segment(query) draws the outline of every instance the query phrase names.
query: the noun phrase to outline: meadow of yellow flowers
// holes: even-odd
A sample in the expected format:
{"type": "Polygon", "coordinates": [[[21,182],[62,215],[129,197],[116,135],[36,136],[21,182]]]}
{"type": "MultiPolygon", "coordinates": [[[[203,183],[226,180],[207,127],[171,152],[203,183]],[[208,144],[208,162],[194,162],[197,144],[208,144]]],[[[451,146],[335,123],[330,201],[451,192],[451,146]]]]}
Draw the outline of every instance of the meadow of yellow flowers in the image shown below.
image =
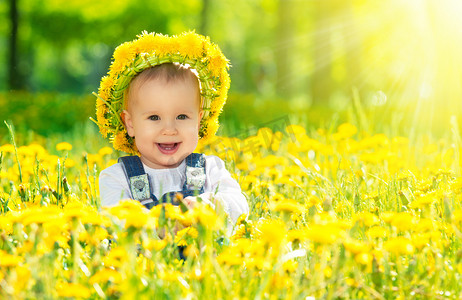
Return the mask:
{"type": "Polygon", "coordinates": [[[167,298],[200,299],[211,297],[221,299],[428,299],[460,299],[462,266],[462,206],[461,148],[459,135],[438,140],[423,136],[412,143],[406,138],[360,132],[354,125],[345,123],[331,132],[321,129],[308,133],[302,126],[290,125],[278,132],[263,127],[254,135],[243,138],[218,137],[198,147],[197,151],[222,157],[248,197],[251,213],[241,216],[232,232],[227,217],[201,205],[186,212],[172,205],[160,206],[148,211],[135,201],[127,200],[112,208],[100,208],[98,193],[98,172],[115,162],[116,156],[110,148],[104,147],[97,153],[74,153],[71,144],[64,142],[49,151],[36,143],[23,146],[8,144],[0,146],[0,298],[27,298],[138,299],[167,298]],[[186,260],[180,260],[177,247],[183,247],[186,260]]]}

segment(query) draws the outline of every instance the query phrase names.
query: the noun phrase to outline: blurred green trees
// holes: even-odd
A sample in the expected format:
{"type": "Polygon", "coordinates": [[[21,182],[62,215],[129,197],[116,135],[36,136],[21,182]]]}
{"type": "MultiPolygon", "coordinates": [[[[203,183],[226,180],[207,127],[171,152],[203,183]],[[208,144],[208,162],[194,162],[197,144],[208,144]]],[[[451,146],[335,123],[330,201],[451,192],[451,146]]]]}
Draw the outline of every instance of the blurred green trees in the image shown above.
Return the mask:
{"type": "MultiPolygon", "coordinates": [[[[270,0],[212,1],[208,0],[142,1],[103,0],[93,1],[61,0],[46,1],[36,0],[9,0],[0,5],[0,17],[8,21],[0,29],[0,40],[13,46],[8,51],[4,48],[1,58],[11,72],[7,73],[5,68],[0,70],[0,76],[6,79],[1,81],[0,89],[24,89],[32,91],[48,90],[81,93],[87,93],[97,88],[99,79],[106,71],[114,47],[124,41],[132,39],[143,30],[172,34],[187,30],[195,30],[202,34],[208,35],[221,46],[233,65],[232,71],[233,90],[244,92],[256,92],[267,95],[279,94],[288,99],[301,95],[308,101],[326,102],[340,85],[330,76],[334,64],[343,64],[333,57],[335,47],[345,47],[342,40],[334,41],[335,35],[344,34],[335,28],[354,19],[352,11],[361,1],[352,0],[344,1],[332,0],[318,1],[270,0]],[[343,15],[346,10],[348,15],[345,21],[343,15]]],[[[356,71],[359,64],[347,64],[356,68],[348,71],[356,71]]],[[[359,58],[349,51],[348,55],[359,58]]],[[[357,41],[355,46],[359,47],[361,43],[357,41]]]]}

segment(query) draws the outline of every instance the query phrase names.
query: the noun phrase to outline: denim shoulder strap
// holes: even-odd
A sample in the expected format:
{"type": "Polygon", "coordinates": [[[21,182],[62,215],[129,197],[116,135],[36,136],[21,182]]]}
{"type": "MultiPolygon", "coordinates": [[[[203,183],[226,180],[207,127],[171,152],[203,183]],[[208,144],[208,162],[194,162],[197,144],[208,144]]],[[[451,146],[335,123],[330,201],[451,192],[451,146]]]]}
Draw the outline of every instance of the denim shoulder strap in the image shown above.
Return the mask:
{"type": "Polygon", "coordinates": [[[138,156],[126,156],[118,158],[118,162],[122,164],[124,172],[126,176],[133,199],[141,202],[144,200],[151,199],[151,191],[150,184],[148,176],[145,171],[141,161],[138,156]]]}
{"type": "Polygon", "coordinates": [[[205,163],[205,155],[200,153],[191,153],[186,159],[186,167],[185,171],[186,175],[186,179],[183,188],[183,194],[186,196],[203,193],[204,185],[206,180],[205,163]]]}

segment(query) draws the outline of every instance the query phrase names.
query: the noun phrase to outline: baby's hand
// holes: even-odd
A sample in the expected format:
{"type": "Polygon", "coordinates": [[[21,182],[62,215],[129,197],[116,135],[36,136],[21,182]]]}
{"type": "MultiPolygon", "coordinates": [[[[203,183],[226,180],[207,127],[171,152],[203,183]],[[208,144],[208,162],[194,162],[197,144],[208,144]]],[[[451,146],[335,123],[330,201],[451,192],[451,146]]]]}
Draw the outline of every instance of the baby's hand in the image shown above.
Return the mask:
{"type": "Polygon", "coordinates": [[[194,196],[189,196],[187,197],[182,199],[182,201],[186,206],[189,209],[195,208],[194,207],[197,202],[197,198],[194,196]]]}

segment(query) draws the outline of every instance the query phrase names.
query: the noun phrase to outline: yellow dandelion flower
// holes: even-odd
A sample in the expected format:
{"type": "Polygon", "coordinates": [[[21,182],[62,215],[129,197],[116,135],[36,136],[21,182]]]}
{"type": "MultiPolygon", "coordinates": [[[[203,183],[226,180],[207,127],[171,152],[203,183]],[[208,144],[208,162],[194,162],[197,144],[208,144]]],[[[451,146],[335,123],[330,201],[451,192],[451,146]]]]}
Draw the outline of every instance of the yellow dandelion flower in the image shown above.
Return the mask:
{"type": "Polygon", "coordinates": [[[325,277],[327,278],[331,278],[333,273],[332,268],[330,266],[326,266],[322,271],[325,277]]]}
{"type": "Polygon", "coordinates": [[[354,258],[356,262],[362,265],[369,265],[371,264],[373,260],[373,256],[369,253],[364,252],[356,254],[354,258]]]}
{"type": "Polygon", "coordinates": [[[98,92],[98,95],[96,103],[96,107],[98,108],[102,106],[106,106],[106,104],[101,99],[108,101],[109,98],[111,94],[111,90],[107,89],[102,89],[100,88],[98,92]]]}
{"type": "Polygon", "coordinates": [[[402,213],[397,213],[391,221],[391,225],[394,227],[399,231],[407,231],[412,229],[417,224],[417,220],[414,216],[407,212],[400,212],[402,213]]]}
{"type": "Polygon", "coordinates": [[[203,47],[203,40],[200,36],[193,32],[187,32],[178,36],[179,52],[184,54],[189,57],[198,57],[202,56],[204,50],[203,47]]]}
{"type": "Polygon", "coordinates": [[[120,218],[125,218],[126,216],[127,215],[133,211],[142,211],[144,207],[140,202],[134,200],[126,199],[128,200],[123,200],[119,202],[116,206],[110,208],[110,213],[120,218]]]}
{"type": "Polygon", "coordinates": [[[237,224],[234,230],[234,233],[232,237],[232,240],[237,240],[241,238],[245,238],[245,236],[247,232],[245,224],[239,224],[238,226],[237,224]]]}
{"type": "MultiPolygon", "coordinates": [[[[108,107],[107,106],[102,100],[98,98],[96,102],[97,112],[97,119],[99,124],[97,125],[105,124],[109,121],[106,119],[105,120],[105,115],[108,111],[108,107]]],[[[104,99],[107,99],[107,95],[106,97],[101,96],[103,95],[101,93],[99,96],[104,99]]]]}
{"type": "Polygon", "coordinates": [[[140,35],[139,35],[137,40],[133,42],[133,46],[136,50],[137,52],[142,53],[147,53],[152,52],[155,48],[157,44],[159,37],[157,36],[153,33],[149,33],[145,31],[140,35]]]}
{"type": "Polygon", "coordinates": [[[65,167],[67,168],[71,168],[75,166],[77,164],[76,161],[70,158],[67,158],[65,161],[65,167]]]}
{"type": "Polygon", "coordinates": [[[125,228],[133,227],[136,228],[140,228],[144,226],[148,223],[148,215],[147,211],[140,202],[132,200],[119,201],[119,205],[110,208],[110,213],[115,216],[124,221],[125,228]]]}
{"type": "Polygon", "coordinates": [[[457,223],[462,222],[462,209],[458,209],[453,212],[453,222],[457,223]]]}
{"type": "Polygon", "coordinates": [[[299,125],[291,124],[293,125],[288,125],[285,129],[285,131],[289,134],[297,136],[303,136],[307,133],[306,132],[305,128],[299,125]]]}
{"type": "Polygon", "coordinates": [[[342,123],[338,128],[338,129],[337,133],[332,135],[333,139],[336,140],[347,138],[351,137],[352,136],[358,132],[357,127],[352,124],[348,123],[342,123]]]}
{"type": "Polygon", "coordinates": [[[38,224],[43,224],[48,222],[60,220],[64,223],[66,221],[62,217],[62,211],[58,207],[54,206],[50,206],[48,207],[36,207],[25,210],[23,212],[19,217],[21,219],[21,223],[25,226],[33,223],[38,224]]]}
{"type": "Polygon", "coordinates": [[[18,153],[25,156],[36,157],[44,157],[47,151],[40,145],[35,143],[34,143],[27,146],[22,146],[18,148],[18,153]]]}
{"type": "MultiPolygon", "coordinates": [[[[25,265],[16,266],[15,269],[16,274],[16,278],[21,280],[16,280],[16,281],[13,285],[15,291],[19,291],[24,290],[29,286],[31,277],[31,268],[29,265],[25,264],[25,265]]],[[[0,281],[2,280],[0,274],[0,281]]]]}
{"type": "Polygon", "coordinates": [[[196,228],[192,227],[187,227],[177,232],[175,236],[174,241],[178,246],[188,246],[187,237],[190,237],[194,239],[198,237],[198,232],[196,228]]]}
{"type": "Polygon", "coordinates": [[[109,159],[106,165],[106,167],[108,167],[118,163],[117,160],[114,159],[110,159],[110,161],[109,159]]]}
{"type": "Polygon", "coordinates": [[[297,202],[296,200],[292,199],[283,199],[285,200],[275,201],[271,201],[269,205],[271,210],[276,211],[299,214],[303,212],[304,210],[304,205],[297,202]]]}
{"type": "Polygon", "coordinates": [[[124,152],[133,154],[137,154],[137,152],[134,153],[135,150],[133,149],[128,141],[127,136],[128,136],[126,130],[121,130],[123,131],[120,131],[114,136],[113,145],[116,150],[124,151],[124,152]]]}
{"type": "Polygon", "coordinates": [[[105,147],[101,148],[98,152],[98,154],[101,156],[109,155],[113,153],[113,152],[112,148],[108,147],[105,147]]]}
{"type": "Polygon", "coordinates": [[[353,239],[348,239],[342,242],[346,250],[354,254],[356,254],[369,251],[370,247],[368,244],[363,241],[361,241],[353,239]]]}
{"type": "Polygon", "coordinates": [[[196,219],[198,224],[200,224],[206,228],[210,230],[216,230],[220,227],[223,220],[219,217],[215,211],[208,205],[196,205],[193,211],[195,218],[196,219]]]}
{"type": "MultiPolygon", "coordinates": [[[[194,244],[186,247],[183,253],[188,257],[193,257],[197,258],[199,255],[199,250],[194,244]]],[[[200,273],[199,276],[193,276],[193,278],[200,279],[200,273]]]]}
{"type": "Polygon", "coordinates": [[[213,136],[217,131],[219,126],[218,119],[218,117],[212,117],[214,118],[210,118],[206,128],[207,129],[205,133],[204,134],[204,138],[206,139],[213,136]]]}
{"type": "MultiPolygon", "coordinates": [[[[151,51],[146,51],[149,52],[154,51],[154,53],[157,57],[161,57],[166,55],[167,54],[172,52],[173,48],[175,48],[175,45],[172,45],[171,41],[170,41],[169,37],[161,34],[156,34],[154,38],[155,46],[151,51]]],[[[156,57],[151,57],[154,58],[156,57]]]]}
{"type": "Polygon", "coordinates": [[[180,279],[180,277],[183,282],[185,280],[183,279],[182,278],[183,274],[181,272],[174,270],[161,270],[159,273],[159,278],[166,281],[174,282],[180,279]]]}
{"type": "Polygon", "coordinates": [[[376,215],[368,212],[361,212],[357,214],[356,213],[355,219],[358,223],[364,226],[369,227],[370,227],[379,223],[380,220],[379,219],[376,215]]]}
{"type": "Polygon", "coordinates": [[[91,239],[90,235],[87,231],[83,231],[79,233],[79,240],[80,242],[84,242],[89,244],[91,243],[91,239]]]}
{"type": "Polygon", "coordinates": [[[241,214],[238,218],[236,222],[236,225],[245,224],[249,223],[248,222],[247,217],[248,219],[248,214],[241,214]]]}
{"type": "MultiPolygon", "coordinates": [[[[216,114],[220,112],[221,112],[224,103],[223,99],[221,99],[217,98],[216,100],[211,103],[210,108],[211,114],[216,114]]],[[[222,95],[219,97],[226,97],[226,95],[222,95]]]]}
{"type": "Polygon", "coordinates": [[[412,244],[415,248],[420,250],[421,249],[426,246],[430,244],[430,240],[431,238],[430,234],[426,233],[420,233],[422,234],[417,234],[412,236],[411,241],[412,239],[412,244]]]}
{"type": "Polygon", "coordinates": [[[397,255],[408,255],[414,253],[415,248],[414,247],[411,240],[408,239],[404,237],[398,237],[389,240],[384,243],[384,247],[388,252],[393,253],[397,255]]]}
{"type": "Polygon", "coordinates": [[[254,268],[258,270],[265,270],[267,271],[272,269],[273,267],[272,263],[267,259],[263,256],[255,256],[253,257],[245,258],[244,260],[244,264],[247,268],[251,269],[254,268]]]}
{"type": "Polygon", "coordinates": [[[222,70],[223,69],[227,67],[228,62],[226,58],[224,57],[219,48],[215,45],[210,45],[207,49],[207,55],[209,56],[208,63],[208,68],[210,69],[212,76],[219,76],[222,70]]]}
{"type": "Polygon", "coordinates": [[[414,229],[417,232],[431,232],[429,231],[437,230],[438,227],[433,220],[429,219],[421,219],[416,225],[414,229]]]}
{"type": "Polygon", "coordinates": [[[108,136],[109,132],[108,128],[105,126],[100,125],[99,128],[99,130],[102,136],[105,138],[108,136]]]}
{"type": "Polygon", "coordinates": [[[111,251],[103,258],[103,262],[105,266],[118,268],[118,267],[122,266],[124,260],[127,256],[128,254],[126,250],[122,247],[118,247],[111,249],[111,251]]]}
{"type": "Polygon", "coordinates": [[[99,155],[91,154],[87,154],[87,161],[89,166],[92,166],[96,164],[96,165],[100,165],[102,163],[102,159],[99,155]]]}
{"type": "Polygon", "coordinates": [[[384,250],[380,248],[376,248],[372,250],[371,253],[376,260],[378,261],[382,259],[384,255],[384,250]]]}
{"type": "Polygon", "coordinates": [[[79,219],[83,218],[86,214],[87,213],[82,203],[78,202],[75,202],[68,205],[64,208],[64,216],[70,219],[79,219]]]}
{"type": "Polygon", "coordinates": [[[102,214],[98,212],[92,208],[88,208],[86,212],[80,220],[83,224],[89,224],[97,226],[107,226],[107,227],[111,225],[111,221],[110,220],[107,216],[102,214]]]}
{"type": "Polygon", "coordinates": [[[188,236],[192,237],[194,239],[198,237],[198,233],[197,229],[193,227],[189,227],[189,230],[186,232],[188,236]]]}
{"type": "MultiPolygon", "coordinates": [[[[13,229],[12,225],[12,221],[9,215],[0,215],[0,229],[8,234],[12,233],[13,229]]],[[[0,193],[0,197],[1,199],[1,195],[0,193]]]]}
{"type": "Polygon", "coordinates": [[[116,284],[121,282],[122,280],[122,275],[117,271],[113,269],[109,268],[105,268],[101,270],[100,270],[93,275],[89,280],[90,284],[101,283],[105,283],[109,281],[110,281],[116,284]]]}
{"type": "Polygon", "coordinates": [[[225,264],[229,266],[237,266],[242,265],[243,261],[243,259],[240,253],[236,251],[235,252],[233,248],[228,248],[228,249],[222,252],[217,258],[217,262],[220,264],[225,264]]]}
{"type": "Polygon", "coordinates": [[[221,70],[220,78],[221,82],[221,88],[220,86],[221,92],[221,93],[225,93],[229,90],[231,82],[231,80],[227,70],[227,67],[226,67],[221,70]]]}
{"type": "Polygon", "coordinates": [[[345,281],[346,284],[353,287],[358,287],[359,285],[359,284],[355,279],[351,278],[346,278],[345,281]]]}
{"type": "Polygon", "coordinates": [[[285,224],[281,221],[273,220],[269,220],[262,223],[257,226],[257,230],[260,234],[259,238],[265,243],[271,245],[269,246],[274,246],[278,247],[286,237],[287,230],[286,232],[285,224]]]}
{"type": "Polygon", "coordinates": [[[0,152],[7,153],[14,153],[15,150],[13,145],[9,144],[5,144],[0,147],[0,152]]]}
{"type": "Polygon", "coordinates": [[[113,77],[109,76],[104,76],[101,80],[100,87],[100,91],[110,91],[114,85],[115,82],[113,77]]]}
{"type": "Polygon", "coordinates": [[[318,196],[314,195],[310,195],[307,200],[306,203],[308,207],[316,206],[321,204],[322,202],[322,201],[318,196]]]}
{"type": "Polygon", "coordinates": [[[431,192],[423,195],[418,196],[416,200],[410,203],[409,206],[411,208],[421,208],[428,207],[432,204],[436,202],[438,199],[438,197],[435,192],[431,192]]]}
{"type": "Polygon", "coordinates": [[[170,204],[166,204],[165,206],[164,204],[165,210],[165,215],[167,219],[176,220],[181,220],[183,217],[183,213],[180,207],[170,204]]]}
{"type": "Polygon", "coordinates": [[[186,246],[188,245],[187,241],[183,238],[181,237],[179,238],[175,237],[175,241],[176,239],[175,244],[176,242],[177,246],[186,246]]]}
{"type": "Polygon", "coordinates": [[[132,45],[132,42],[125,42],[117,47],[114,52],[113,57],[115,62],[120,62],[123,66],[127,65],[130,61],[132,59],[133,59],[136,53],[135,50],[132,45]]]}
{"type": "MultiPolygon", "coordinates": [[[[461,189],[462,189],[462,177],[459,177],[455,179],[451,184],[451,188],[453,191],[457,191],[461,189]]],[[[1,152],[1,148],[0,146],[0,150],[1,152]]]]}
{"type": "Polygon", "coordinates": [[[366,235],[370,238],[384,238],[389,234],[388,230],[382,227],[378,226],[374,226],[372,227],[366,231],[366,235]]]}
{"type": "MultiPolygon", "coordinates": [[[[155,206],[149,211],[149,215],[152,217],[157,218],[161,215],[161,213],[163,206],[159,205],[155,206]]],[[[168,203],[167,205],[169,205],[168,203]]]]}
{"type": "Polygon", "coordinates": [[[291,273],[295,272],[298,267],[298,262],[294,260],[289,260],[285,262],[282,267],[283,267],[284,271],[291,273]]]}
{"type": "Polygon", "coordinates": [[[391,221],[395,218],[393,217],[397,214],[394,212],[389,212],[385,211],[380,214],[380,218],[386,223],[391,223],[391,221]]]}
{"type": "Polygon", "coordinates": [[[152,250],[159,251],[163,249],[167,246],[168,242],[164,239],[160,240],[152,239],[145,239],[144,241],[143,239],[142,245],[144,249],[152,251],[152,250]]]}
{"type": "Polygon", "coordinates": [[[116,76],[122,72],[126,66],[127,65],[123,62],[119,60],[116,60],[115,62],[114,60],[109,69],[109,76],[117,78],[116,76]]]}
{"type": "Polygon", "coordinates": [[[336,243],[339,239],[343,237],[345,233],[340,227],[333,224],[324,224],[326,225],[318,224],[314,224],[306,229],[306,237],[314,242],[321,244],[331,244],[336,243]]]}
{"type": "Polygon", "coordinates": [[[85,298],[89,298],[91,294],[91,293],[90,289],[83,285],[78,283],[67,283],[63,282],[65,283],[58,283],[56,286],[56,291],[59,297],[68,297],[85,298]]]}
{"type": "Polygon", "coordinates": [[[288,231],[287,236],[288,241],[291,241],[295,243],[304,241],[306,238],[306,234],[304,230],[297,230],[293,229],[288,231]]]}
{"type": "Polygon", "coordinates": [[[9,254],[6,252],[2,250],[0,250],[0,267],[15,267],[24,261],[24,257],[9,254]]]}

